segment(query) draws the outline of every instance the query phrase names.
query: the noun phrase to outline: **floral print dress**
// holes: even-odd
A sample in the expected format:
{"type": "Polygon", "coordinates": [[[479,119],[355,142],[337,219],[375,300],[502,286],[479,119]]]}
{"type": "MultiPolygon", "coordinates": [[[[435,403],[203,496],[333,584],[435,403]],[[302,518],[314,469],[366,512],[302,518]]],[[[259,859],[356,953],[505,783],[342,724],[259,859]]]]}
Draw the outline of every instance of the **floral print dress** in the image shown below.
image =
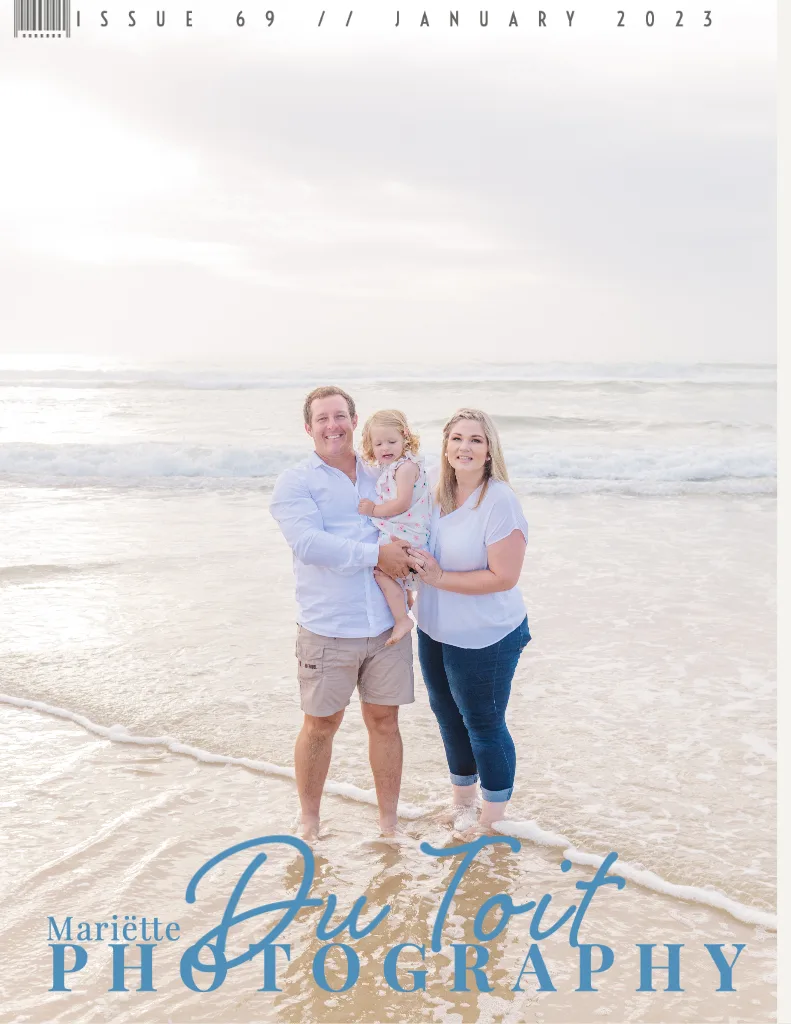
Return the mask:
{"type": "Polygon", "coordinates": [[[430,490],[423,460],[409,453],[405,453],[401,458],[383,470],[376,482],[376,492],[381,502],[390,501],[397,497],[397,486],[395,480],[396,471],[406,462],[413,462],[418,468],[418,476],[414,485],[411,505],[405,512],[388,518],[370,517],[380,531],[380,544],[388,543],[393,539],[407,540],[414,548],[427,548],[431,521],[431,499],[430,490]]]}

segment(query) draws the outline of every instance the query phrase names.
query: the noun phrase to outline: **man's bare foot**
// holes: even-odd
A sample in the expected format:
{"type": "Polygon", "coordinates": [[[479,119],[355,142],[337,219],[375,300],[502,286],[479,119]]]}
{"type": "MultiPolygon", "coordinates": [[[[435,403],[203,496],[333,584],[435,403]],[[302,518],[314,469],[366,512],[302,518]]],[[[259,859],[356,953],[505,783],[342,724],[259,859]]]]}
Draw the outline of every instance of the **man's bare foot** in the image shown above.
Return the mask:
{"type": "Polygon", "coordinates": [[[320,826],[320,820],[317,818],[305,818],[300,814],[298,814],[293,826],[293,831],[295,835],[307,842],[311,842],[315,841],[319,838],[320,826]]]}
{"type": "Polygon", "coordinates": [[[410,616],[405,616],[401,619],[398,619],[394,626],[390,637],[386,642],[385,646],[389,646],[393,645],[405,637],[414,627],[414,622],[410,616]]]}
{"type": "Polygon", "coordinates": [[[400,825],[395,825],[387,828],[380,827],[379,835],[374,842],[382,842],[396,846],[415,843],[415,839],[408,835],[400,825]]]}

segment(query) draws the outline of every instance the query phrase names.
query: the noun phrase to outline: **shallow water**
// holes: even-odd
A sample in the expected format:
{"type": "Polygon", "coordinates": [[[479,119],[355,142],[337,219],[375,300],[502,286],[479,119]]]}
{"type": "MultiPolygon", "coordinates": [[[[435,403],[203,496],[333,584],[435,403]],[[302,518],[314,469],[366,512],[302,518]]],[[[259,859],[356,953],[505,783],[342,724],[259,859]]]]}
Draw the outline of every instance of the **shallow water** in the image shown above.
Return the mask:
{"type": "MultiPolygon", "coordinates": [[[[32,895],[26,927],[38,929],[55,889],[30,873],[82,840],[89,845],[63,868],[87,911],[88,889],[97,885],[96,914],[112,904],[116,869],[127,879],[127,891],[170,902],[186,883],[191,843],[208,852],[247,837],[290,824],[293,809],[292,746],[300,720],[294,666],[294,609],[290,553],[267,512],[272,475],[310,449],[300,423],[301,398],[309,385],[284,375],[187,369],[62,369],[0,373],[3,415],[0,433],[0,690],[23,708],[1,708],[10,791],[5,841],[13,852],[1,876],[13,913],[24,914],[13,886],[26,885],[32,895]],[[127,800],[139,809],[132,825],[118,824],[118,835],[137,834],[136,843],[103,859],[127,800]],[[194,747],[196,756],[245,759],[261,770],[200,765],[167,750],[194,747]],[[23,707],[34,702],[85,720],[82,727],[23,707]],[[179,832],[166,830],[170,804],[184,808],[179,832]],[[148,746],[109,742],[106,729],[111,737],[161,740],[148,746]],[[11,790],[35,794],[33,814],[11,790]],[[207,811],[218,821],[204,828],[191,819],[207,811]],[[96,797],[90,810],[76,780],[96,797]]],[[[693,886],[701,905],[635,887],[607,928],[634,941],[713,941],[750,933],[749,946],[772,953],[766,934],[704,904],[724,902],[745,920],[772,921],[775,903],[774,554],[774,374],[770,368],[588,368],[553,373],[514,367],[490,372],[490,379],[349,378],[363,416],[377,407],[402,406],[421,431],[431,461],[443,418],[458,404],[475,404],[494,412],[532,532],[522,579],[533,637],[515,677],[508,721],[517,746],[518,774],[510,818],[561,837],[558,849],[527,843],[511,881],[526,891],[533,873],[556,888],[563,848],[604,856],[614,849],[634,872],[651,871],[663,886],[693,886]],[[654,919],[666,922],[662,937],[647,934],[654,919]]],[[[343,853],[374,823],[366,741],[355,700],[336,739],[332,768],[327,810],[338,831],[328,848],[346,885],[363,880],[430,908],[438,890],[386,853],[380,879],[363,853],[343,853]]],[[[416,703],[401,712],[405,751],[404,807],[418,835],[430,834],[423,815],[446,798],[446,766],[419,672],[416,703]]],[[[466,1007],[443,994],[420,1001],[419,1017],[442,1020],[575,1020],[562,997],[549,1008],[544,997],[515,1011],[510,995],[480,996],[466,1007]]],[[[270,1019],[377,1019],[399,1014],[372,983],[349,1001],[316,1006],[310,985],[273,1000],[270,1019]]],[[[733,1019],[769,1020],[767,968],[753,964],[748,1001],[731,1009],[733,1019]]],[[[640,1003],[630,976],[610,1010],[617,1020],[667,1020],[658,1004],[640,1003]]],[[[172,1020],[236,1018],[201,1016],[194,998],[174,988],[163,1003],[172,1020]]],[[[139,1005],[108,1001],[97,986],[86,1019],[105,1019],[110,1005],[139,1020],[139,1005]]],[[[256,993],[248,986],[239,997],[239,1020],[253,1019],[256,993]]]]}
{"type": "MultiPolygon", "coordinates": [[[[514,993],[530,943],[530,915],[513,917],[501,934],[488,942],[487,991],[454,991],[454,943],[475,942],[471,925],[484,900],[506,890],[517,901],[551,896],[544,928],[580,897],[575,883],[592,879],[592,869],[559,870],[563,853],[527,842],[518,850],[494,846],[478,854],[450,903],[438,953],[429,949],[438,907],[459,865],[459,856],[429,857],[418,849],[421,840],[441,851],[451,843],[447,831],[425,819],[409,823],[410,842],[398,848],[367,843],[372,809],[330,795],[325,808],[332,826],[315,846],[314,898],[338,897],[337,924],[361,895],[368,897],[363,923],[389,904],[389,915],[371,935],[351,943],[360,961],[359,981],[346,992],[324,993],[313,980],[313,957],[321,944],[314,933],[323,907],[302,913],[280,938],[291,946],[291,963],[281,958],[277,978],[280,993],[264,992],[261,955],[232,969],[216,991],[200,994],[189,990],[178,975],[184,949],[218,924],[232,889],[249,858],[239,854],[208,873],[198,886],[194,904],[184,901],[188,881],[205,862],[236,843],[289,831],[292,784],[233,766],[212,766],[152,748],[140,748],[99,739],[74,724],[29,711],[0,706],[0,769],[4,778],[0,940],[4,950],[0,1019],[41,1024],[112,1021],[125,1022],[322,1022],[426,1020],[466,1024],[491,1021],[566,1024],[604,1019],[665,1024],[695,1020],[774,1021],[775,935],[707,907],[663,896],[629,883],[620,892],[612,885],[596,892],[580,931],[580,941],[606,943],[614,952],[612,968],[593,979],[597,992],[579,993],[579,952],[569,947],[567,926],[539,944],[554,990],[538,992],[535,978],[525,975],[514,993]],[[112,992],[111,951],[105,942],[86,942],[87,964],[66,979],[70,993],[48,992],[52,985],[49,916],[59,930],[71,914],[74,939],[79,922],[111,921],[113,916],[179,923],[180,939],[159,943],[152,953],[153,992],[138,992],[138,973],[127,974],[128,993],[112,992]],[[637,942],[681,942],[680,978],[684,993],[665,992],[660,971],[654,993],[635,991],[640,983],[637,942]],[[425,945],[426,989],[412,993],[396,993],[383,979],[385,952],[401,941],[425,945]],[[734,971],[735,993],[717,993],[718,975],[703,945],[712,942],[746,944],[734,971]]],[[[240,911],[294,896],[303,875],[303,860],[283,844],[275,845],[245,891],[240,911]]],[[[268,931],[276,918],[271,914],[230,930],[227,955],[238,956],[268,931]]],[[[402,953],[398,978],[405,988],[413,984],[409,969],[423,966],[416,951],[402,953]]],[[[327,958],[327,982],[334,988],[343,984],[342,962],[327,958]]],[[[196,978],[203,989],[212,978],[196,978]]]]}
{"type": "MultiPolygon", "coordinates": [[[[531,524],[531,542],[522,580],[533,636],[516,673],[508,719],[517,746],[518,776],[512,814],[566,835],[579,847],[604,854],[611,849],[675,882],[714,886],[740,901],[768,910],[774,905],[774,722],[771,501],[766,497],[657,499],[597,495],[556,498],[523,496],[531,524]],[[750,548],[733,544],[733,536],[751,536],[750,548]]],[[[5,693],[75,710],[102,725],[122,724],[137,735],[169,737],[209,751],[289,765],[300,716],[294,670],[295,621],[289,554],[266,510],[267,494],[113,494],[59,489],[57,510],[48,490],[6,493],[5,535],[22,568],[0,570],[0,586],[10,601],[10,625],[1,642],[5,693]]],[[[417,703],[402,712],[406,765],[403,799],[431,805],[444,796],[447,770],[418,669],[417,703]]],[[[336,740],[331,778],[367,789],[372,784],[356,699],[336,740]]]]}

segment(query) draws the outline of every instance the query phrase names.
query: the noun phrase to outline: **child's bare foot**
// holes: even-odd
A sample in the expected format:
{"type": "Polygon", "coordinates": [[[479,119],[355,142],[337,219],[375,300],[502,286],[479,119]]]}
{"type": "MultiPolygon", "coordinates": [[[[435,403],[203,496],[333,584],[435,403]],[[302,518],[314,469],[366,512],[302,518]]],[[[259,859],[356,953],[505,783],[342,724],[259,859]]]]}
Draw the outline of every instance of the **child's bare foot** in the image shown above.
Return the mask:
{"type": "Polygon", "coordinates": [[[395,644],[408,634],[414,628],[414,622],[410,616],[404,616],[403,618],[396,620],[390,637],[386,642],[385,646],[390,646],[395,644]]]}

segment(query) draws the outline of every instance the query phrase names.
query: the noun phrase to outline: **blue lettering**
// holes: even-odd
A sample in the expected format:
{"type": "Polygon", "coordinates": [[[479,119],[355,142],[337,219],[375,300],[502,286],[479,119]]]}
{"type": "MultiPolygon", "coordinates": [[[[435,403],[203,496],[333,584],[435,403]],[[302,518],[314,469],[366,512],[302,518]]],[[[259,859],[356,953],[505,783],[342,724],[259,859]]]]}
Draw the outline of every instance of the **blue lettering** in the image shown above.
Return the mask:
{"type": "Polygon", "coordinates": [[[606,945],[594,944],[581,944],[579,948],[580,952],[580,984],[576,991],[581,992],[595,992],[599,990],[591,985],[592,973],[602,973],[610,968],[614,961],[614,955],[612,949],[606,945]],[[594,970],[592,968],[592,948],[596,948],[601,951],[601,962],[599,967],[594,970]]]}
{"type": "Polygon", "coordinates": [[[618,857],[618,853],[612,852],[605,858],[591,881],[576,881],[576,888],[585,892],[571,926],[569,940],[570,946],[577,946],[579,929],[595,892],[599,887],[609,884],[615,884],[619,890],[625,886],[626,882],[622,876],[614,875],[606,877],[608,869],[618,857]]]}
{"type": "Polygon", "coordinates": [[[637,944],[640,951],[640,987],[635,991],[642,992],[654,992],[652,981],[653,970],[668,970],[668,985],[664,992],[679,992],[684,991],[680,986],[680,950],[684,944],[665,944],[668,951],[668,965],[653,965],[652,958],[652,952],[656,944],[637,944]]]}
{"type": "Polygon", "coordinates": [[[472,971],[475,977],[475,983],[478,991],[490,992],[492,989],[482,968],[486,965],[489,959],[489,951],[482,946],[467,944],[451,944],[454,951],[454,983],[451,991],[458,992],[468,992],[466,977],[468,971],[472,971]],[[466,961],[466,956],[468,948],[474,950],[476,954],[475,964],[467,966],[466,961]]]}
{"type": "Polygon", "coordinates": [[[401,985],[397,978],[398,958],[402,950],[406,948],[411,948],[419,951],[423,960],[425,960],[425,946],[408,943],[402,943],[391,948],[386,955],[384,963],[384,977],[390,988],[401,993],[425,990],[426,986],[426,971],[422,969],[409,969],[408,971],[412,976],[414,983],[411,988],[406,988],[401,985]]]}
{"type": "Polygon", "coordinates": [[[432,942],[431,947],[434,952],[440,951],[442,947],[441,932],[451,903],[460,882],[478,852],[486,846],[498,843],[504,843],[517,853],[521,847],[521,843],[517,840],[510,837],[489,837],[483,836],[471,842],[454,847],[436,849],[425,842],[421,843],[420,849],[431,856],[440,857],[454,856],[460,853],[465,853],[464,858],[456,871],[440,903],[432,933],[432,942]]]}
{"type": "Polygon", "coordinates": [[[359,977],[360,964],[358,956],[352,947],[344,944],[331,944],[321,948],[314,957],[312,970],[314,979],[319,987],[325,991],[340,993],[346,991],[354,985],[359,977]],[[332,988],[327,981],[325,970],[325,962],[330,950],[335,948],[343,950],[346,960],[346,979],[340,988],[332,988]]]}
{"type": "Polygon", "coordinates": [[[53,938],[60,942],[64,939],[64,932],[66,941],[70,943],[71,937],[71,925],[72,917],[69,916],[64,919],[63,925],[59,930],[54,917],[48,917],[49,927],[49,939],[52,940],[53,938]]]}
{"type": "Polygon", "coordinates": [[[183,983],[194,992],[211,992],[220,987],[224,981],[228,971],[227,960],[214,944],[207,942],[202,944],[199,948],[193,947],[185,952],[180,961],[180,975],[183,983]],[[200,972],[210,973],[212,976],[210,985],[205,989],[201,989],[194,980],[193,972],[196,967],[200,972]],[[204,949],[208,950],[213,958],[210,966],[200,962],[200,957],[204,949]]]}
{"type": "Polygon", "coordinates": [[[276,960],[277,950],[283,950],[286,956],[286,960],[290,962],[290,945],[268,944],[263,948],[264,962],[264,986],[257,991],[266,992],[278,992],[283,991],[277,986],[276,971],[276,960]]]}
{"type": "Polygon", "coordinates": [[[334,894],[330,894],[327,899],[327,906],[316,929],[316,936],[321,940],[329,940],[335,938],[348,926],[350,937],[354,939],[361,938],[371,933],[384,919],[390,911],[390,905],[385,905],[369,923],[361,928],[358,928],[359,915],[368,900],[363,895],[357,899],[347,917],[336,927],[330,930],[328,926],[337,906],[337,898],[334,894]]]}
{"type": "Polygon", "coordinates": [[[529,948],[519,975],[515,985],[511,991],[518,992],[523,991],[520,985],[522,977],[526,974],[534,974],[538,981],[538,991],[556,991],[552,982],[541,953],[539,947],[532,943],[529,948]],[[527,967],[530,962],[534,963],[535,970],[528,970],[527,967]]]}
{"type": "Polygon", "coordinates": [[[474,920],[473,927],[475,937],[480,941],[490,941],[500,934],[507,925],[512,915],[524,913],[536,907],[535,900],[521,905],[514,905],[511,897],[507,894],[497,894],[486,900],[479,909],[474,920]],[[497,906],[501,906],[501,917],[489,932],[483,931],[483,926],[486,916],[490,910],[497,906]]]}
{"type": "Polygon", "coordinates": [[[724,944],[712,944],[706,943],[705,947],[712,958],[720,974],[720,984],[716,991],[723,992],[731,992],[735,991],[732,982],[732,974],[733,968],[745,944],[741,943],[732,944],[737,953],[729,964],[722,951],[724,944]]]}
{"type": "Polygon", "coordinates": [[[58,992],[69,992],[73,991],[65,986],[65,973],[75,973],[83,968],[87,962],[89,956],[83,946],[73,944],[50,944],[53,951],[53,984],[49,991],[58,992]],[[65,948],[73,948],[75,955],[75,961],[73,966],[66,971],[65,966],[65,948]]]}
{"type": "Polygon", "coordinates": [[[132,970],[141,972],[141,983],[138,992],[151,992],[156,991],[153,986],[153,972],[152,968],[153,949],[157,944],[146,944],[140,943],[136,945],[141,951],[141,962],[140,966],[130,965],[125,965],[125,950],[129,948],[127,944],[111,944],[113,960],[113,968],[112,972],[113,980],[112,987],[107,991],[130,991],[125,986],[125,971],[132,970]]]}
{"type": "Polygon", "coordinates": [[[281,844],[295,848],[303,860],[303,875],[296,896],[237,913],[237,907],[249,881],[267,858],[266,852],[256,854],[240,876],[229,898],[220,923],[205,934],[182,954],[180,969],[182,980],[195,991],[212,991],[221,985],[230,969],[248,961],[282,934],[303,908],[322,906],[323,899],[308,898],[315,874],[315,863],[311,848],[299,836],[275,835],[249,840],[229,848],[207,861],[195,874],[188,884],[185,898],[188,903],[195,903],[198,884],[207,873],[218,864],[232,856],[256,846],[281,844]],[[247,950],[234,958],[227,958],[225,952],[229,933],[233,926],[258,916],[275,911],[284,911],[261,942],[250,945],[247,950]],[[192,973],[196,971],[213,974],[214,979],[210,988],[202,990],[195,986],[192,973]],[[205,964],[200,961],[201,951],[207,947],[212,953],[212,964],[205,964]]]}
{"type": "Polygon", "coordinates": [[[561,927],[574,915],[577,908],[573,903],[563,914],[554,925],[552,925],[545,931],[541,932],[540,925],[544,912],[550,903],[552,898],[550,894],[546,894],[541,899],[539,903],[538,908],[531,921],[529,932],[532,939],[536,941],[540,941],[550,936],[561,927]]]}

